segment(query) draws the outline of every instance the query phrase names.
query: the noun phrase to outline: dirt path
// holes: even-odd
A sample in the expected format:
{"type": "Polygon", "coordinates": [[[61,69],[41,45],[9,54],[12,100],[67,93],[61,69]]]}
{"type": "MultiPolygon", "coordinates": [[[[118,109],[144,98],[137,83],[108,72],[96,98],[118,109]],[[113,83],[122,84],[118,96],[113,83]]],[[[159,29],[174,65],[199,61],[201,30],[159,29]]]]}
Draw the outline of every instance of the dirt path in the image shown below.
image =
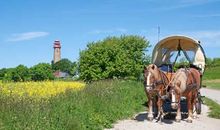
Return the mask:
{"type": "MultiPolygon", "coordinates": [[[[140,113],[133,118],[135,119],[131,119],[119,121],[114,125],[114,128],[110,129],[105,129],[108,130],[147,130],[145,129],[160,130],[162,129],[167,130],[220,130],[220,120],[211,118],[210,119],[207,115],[208,111],[209,111],[207,106],[203,105],[202,106],[202,111],[201,115],[198,115],[198,118],[193,120],[193,123],[187,123],[184,118],[180,123],[175,122],[174,117],[174,116],[169,119],[166,119],[162,122],[164,123],[159,123],[154,120],[153,122],[148,122],[150,121],[146,120],[147,114],[146,112],[140,113]]],[[[203,95],[213,99],[219,103],[220,103],[220,91],[207,89],[201,89],[202,96],[203,95]]]]}

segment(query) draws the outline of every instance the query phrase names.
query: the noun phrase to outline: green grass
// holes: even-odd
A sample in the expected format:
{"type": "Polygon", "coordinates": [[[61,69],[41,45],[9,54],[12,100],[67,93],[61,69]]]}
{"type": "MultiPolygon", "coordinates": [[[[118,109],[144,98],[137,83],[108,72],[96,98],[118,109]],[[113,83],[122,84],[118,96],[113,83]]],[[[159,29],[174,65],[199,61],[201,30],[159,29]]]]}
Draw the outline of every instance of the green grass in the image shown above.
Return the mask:
{"type": "Polygon", "coordinates": [[[92,83],[87,85],[83,91],[75,92],[70,90],[63,94],[61,94],[49,100],[36,101],[32,99],[24,97],[23,99],[17,99],[17,97],[7,97],[0,94],[0,128],[14,130],[12,129],[25,130],[31,129],[38,130],[44,129],[51,130],[85,130],[97,130],[111,127],[113,123],[120,119],[122,119],[130,117],[138,111],[145,110],[142,104],[146,101],[146,97],[144,91],[142,83],[134,81],[120,81],[116,80],[114,81],[108,80],[110,81],[101,81],[92,83]]]}
{"type": "Polygon", "coordinates": [[[220,79],[220,66],[215,67],[207,68],[206,68],[203,78],[205,80],[211,80],[216,79],[220,79]]]}
{"type": "Polygon", "coordinates": [[[208,114],[209,117],[220,119],[220,105],[212,100],[208,98],[204,98],[204,101],[207,106],[209,106],[210,110],[210,112],[208,114]]]}
{"type": "Polygon", "coordinates": [[[203,80],[202,84],[210,88],[216,89],[220,89],[220,66],[216,66],[218,67],[214,67],[208,68],[206,69],[204,74],[203,76],[203,80]]]}
{"type": "Polygon", "coordinates": [[[209,88],[216,89],[220,89],[220,79],[215,79],[217,80],[203,80],[202,84],[209,88]]]}

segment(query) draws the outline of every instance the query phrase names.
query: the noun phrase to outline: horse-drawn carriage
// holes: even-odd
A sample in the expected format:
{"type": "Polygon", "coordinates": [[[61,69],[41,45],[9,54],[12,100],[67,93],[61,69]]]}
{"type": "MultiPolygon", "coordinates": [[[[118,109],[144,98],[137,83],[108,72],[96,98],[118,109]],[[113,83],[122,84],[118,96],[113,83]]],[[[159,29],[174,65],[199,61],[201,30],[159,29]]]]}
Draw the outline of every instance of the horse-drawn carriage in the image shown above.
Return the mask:
{"type": "Polygon", "coordinates": [[[201,114],[201,96],[200,92],[202,77],[205,67],[205,61],[206,59],[204,51],[200,44],[200,42],[191,38],[184,36],[170,36],[158,42],[154,48],[152,55],[152,64],[145,67],[144,72],[144,83],[145,91],[148,97],[148,104],[149,108],[148,113],[148,119],[152,120],[154,116],[157,116],[159,120],[166,113],[177,112],[176,120],[180,122],[181,116],[179,113],[184,112],[188,113],[189,116],[187,121],[192,122],[191,118],[194,108],[197,114],[201,114]]]}

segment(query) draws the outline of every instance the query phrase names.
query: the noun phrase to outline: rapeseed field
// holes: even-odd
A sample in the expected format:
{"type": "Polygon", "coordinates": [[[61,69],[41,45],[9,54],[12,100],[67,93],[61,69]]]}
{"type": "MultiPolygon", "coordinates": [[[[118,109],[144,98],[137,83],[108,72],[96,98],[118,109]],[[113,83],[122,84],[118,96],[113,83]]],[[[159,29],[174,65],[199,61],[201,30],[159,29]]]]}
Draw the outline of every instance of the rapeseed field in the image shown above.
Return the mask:
{"type": "Polygon", "coordinates": [[[68,90],[77,90],[75,91],[81,90],[84,88],[85,84],[80,82],[75,82],[57,81],[44,81],[40,82],[18,82],[4,83],[0,82],[0,89],[1,93],[7,96],[11,96],[22,97],[27,96],[25,97],[30,97],[38,99],[45,98],[49,98],[58,94],[63,93],[68,90]]]}

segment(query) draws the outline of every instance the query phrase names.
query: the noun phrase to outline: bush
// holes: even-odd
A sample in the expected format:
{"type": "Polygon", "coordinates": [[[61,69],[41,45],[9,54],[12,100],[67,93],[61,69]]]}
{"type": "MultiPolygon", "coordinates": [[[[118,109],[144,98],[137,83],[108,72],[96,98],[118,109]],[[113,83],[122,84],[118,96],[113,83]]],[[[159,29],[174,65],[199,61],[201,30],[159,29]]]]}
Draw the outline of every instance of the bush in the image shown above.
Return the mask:
{"type": "Polygon", "coordinates": [[[54,77],[51,65],[47,63],[40,63],[30,68],[31,78],[32,80],[37,81],[50,80],[54,79],[54,77]]]}
{"type": "Polygon", "coordinates": [[[12,70],[12,80],[16,82],[21,81],[27,81],[31,80],[30,72],[28,68],[27,67],[23,65],[21,65],[17,66],[14,70],[13,72],[12,70]]]}
{"type": "Polygon", "coordinates": [[[88,44],[86,50],[80,52],[79,67],[80,75],[81,79],[88,81],[95,80],[113,78],[138,77],[142,71],[145,61],[149,61],[147,56],[146,56],[144,52],[149,45],[149,43],[144,37],[134,36],[122,36],[120,37],[109,37],[105,39],[102,41],[93,42],[88,44]]]}

